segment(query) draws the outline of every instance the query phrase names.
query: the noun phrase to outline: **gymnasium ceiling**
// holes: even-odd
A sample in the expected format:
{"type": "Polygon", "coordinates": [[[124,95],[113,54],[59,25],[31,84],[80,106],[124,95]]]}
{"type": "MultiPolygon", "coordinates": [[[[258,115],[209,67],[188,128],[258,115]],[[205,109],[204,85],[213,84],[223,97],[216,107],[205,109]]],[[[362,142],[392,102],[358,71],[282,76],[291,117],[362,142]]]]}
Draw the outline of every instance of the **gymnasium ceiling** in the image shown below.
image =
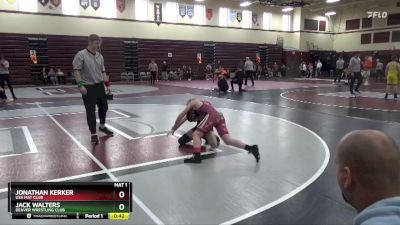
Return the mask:
{"type": "MultiPolygon", "coordinates": [[[[398,2],[399,0],[341,0],[340,2],[328,4],[325,0],[247,0],[253,3],[253,4],[263,6],[261,5],[270,6],[285,6],[304,7],[310,10],[333,9],[337,9],[347,7],[351,7],[359,4],[363,5],[367,4],[372,7],[377,7],[392,3],[398,2]]],[[[246,0],[231,0],[238,3],[246,1],[246,0]]]]}
{"type": "MultiPolygon", "coordinates": [[[[247,0],[254,3],[255,4],[270,6],[287,6],[289,5],[297,7],[299,6],[303,6],[311,4],[319,3],[320,2],[324,2],[324,0],[247,0]]],[[[244,0],[232,0],[236,2],[242,2],[246,0],[244,0]]]]}

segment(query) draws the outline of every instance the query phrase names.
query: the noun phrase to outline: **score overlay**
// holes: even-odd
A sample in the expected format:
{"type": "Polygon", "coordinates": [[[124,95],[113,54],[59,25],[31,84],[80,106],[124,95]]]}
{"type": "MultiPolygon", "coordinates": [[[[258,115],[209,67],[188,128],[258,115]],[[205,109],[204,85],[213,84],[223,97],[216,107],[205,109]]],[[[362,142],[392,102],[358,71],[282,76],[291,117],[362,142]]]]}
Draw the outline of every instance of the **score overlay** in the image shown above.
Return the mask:
{"type": "Polygon", "coordinates": [[[38,182],[10,182],[8,185],[8,209],[13,219],[99,219],[122,220],[128,220],[132,210],[132,184],[128,182],[38,182]]]}

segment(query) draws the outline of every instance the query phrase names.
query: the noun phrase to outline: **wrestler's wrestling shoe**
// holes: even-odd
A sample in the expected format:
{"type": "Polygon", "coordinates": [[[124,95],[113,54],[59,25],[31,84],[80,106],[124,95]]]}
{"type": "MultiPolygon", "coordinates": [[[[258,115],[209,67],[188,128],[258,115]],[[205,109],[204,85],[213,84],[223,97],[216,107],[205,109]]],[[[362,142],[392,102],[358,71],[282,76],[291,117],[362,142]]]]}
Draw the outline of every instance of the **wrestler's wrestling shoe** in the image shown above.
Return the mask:
{"type": "Polygon", "coordinates": [[[201,158],[200,153],[196,153],[190,158],[184,159],[184,163],[197,163],[197,164],[201,163],[201,158]]]}
{"type": "Polygon", "coordinates": [[[248,154],[253,154],[253,155],[255,158],[257,162],[258,163],[260,159],[259,148],[258,150],[258,145],[254,145],[250,146],[246,146],[246,150],[248,150],[248,154]]]}

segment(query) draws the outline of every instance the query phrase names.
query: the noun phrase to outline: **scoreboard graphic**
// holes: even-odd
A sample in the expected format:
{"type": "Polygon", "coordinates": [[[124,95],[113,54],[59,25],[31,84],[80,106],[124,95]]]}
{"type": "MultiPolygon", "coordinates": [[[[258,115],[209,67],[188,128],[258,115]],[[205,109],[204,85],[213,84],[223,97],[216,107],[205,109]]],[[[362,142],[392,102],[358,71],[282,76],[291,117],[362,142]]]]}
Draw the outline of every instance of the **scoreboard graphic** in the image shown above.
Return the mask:
{"type": "Polygon", "coordinates": [[[131,195],[132,191],[132,186],[131,182],[65,182],[61,183],[57,182],[10,182],[8,185],[8,210],[11,214],[13,219],[98,219],[121,220],[128,220],[132,209],[132,199],[131,195]]]}

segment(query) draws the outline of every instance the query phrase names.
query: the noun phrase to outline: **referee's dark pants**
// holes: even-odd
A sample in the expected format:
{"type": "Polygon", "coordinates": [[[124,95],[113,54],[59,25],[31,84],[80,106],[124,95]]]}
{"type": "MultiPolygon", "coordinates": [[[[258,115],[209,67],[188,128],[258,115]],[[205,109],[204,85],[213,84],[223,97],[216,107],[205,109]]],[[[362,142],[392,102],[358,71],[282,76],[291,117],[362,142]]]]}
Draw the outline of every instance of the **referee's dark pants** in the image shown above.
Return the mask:
{"type": "Polygon", "coordinates": [[[338,79],[339,84],[341,82],[341,78],[343,73],[343,69],[336,69],[335,78],[334,76],[334,81],[335,83],[338,79]]]}
{"type": "Polygon", "coordinates": [[[14,99],[16,99],[16,97],[14,93],[12,85],[10,81],[10,75],[8,74],[0,74],[0,85],[4,90],[5,88],[5,82],[7,82],[7,85],[14,99]]]}
{"type": "Polygon", "coordinates": [[[86,111],[87,121],[91,134],[95,134],[97,130],[96,127],[96,113],[95,115],[96,106],[97,104],[100,123],[101,124],[105,124],[106,120],[106,115],[108,108],[107,98],[105,92],[104,83],[96,83],[98,84],[89,85],[85,85],[86,91],[87,89],[87,93],[86,95],[82,95],[83,100],[86,111]]]}
{"type": "Polygon", "coordinates": [[[0,91],[0,99],[2,100],[6,100],[7,98],[6,94],[5,96],[5,91],[3,90],[4,91],[0,91]]]}
{"type": "Polygon", "coordinates": [[[358,93],[359,89],[359,88],[362,83],[363,78],[361,74],[361,72],[354,72],[354,75],[350,77],[350,85],[349,83],[350,88],[350,92],[353,93],[353,90],[357,91],[358,93]],[[354,84],[356,79],[357,79],[357,84],[355,89],[352,88],[354,88],[354,84]]]}
{"type": "Polygon", "coordinates": [[[247,82],[248,78],[250,78],[252,83],[252,86],[254,86],[254,84],[253,71],[245,71],[245,82],[244,82],[247,87],[247,82]]]}
{"type": "Polygon", "coordinates": [[[155,84],[157,73],[156,71],[151,71],[150,73],[150,77],[151,85],[155,85],[155,84]]]}

